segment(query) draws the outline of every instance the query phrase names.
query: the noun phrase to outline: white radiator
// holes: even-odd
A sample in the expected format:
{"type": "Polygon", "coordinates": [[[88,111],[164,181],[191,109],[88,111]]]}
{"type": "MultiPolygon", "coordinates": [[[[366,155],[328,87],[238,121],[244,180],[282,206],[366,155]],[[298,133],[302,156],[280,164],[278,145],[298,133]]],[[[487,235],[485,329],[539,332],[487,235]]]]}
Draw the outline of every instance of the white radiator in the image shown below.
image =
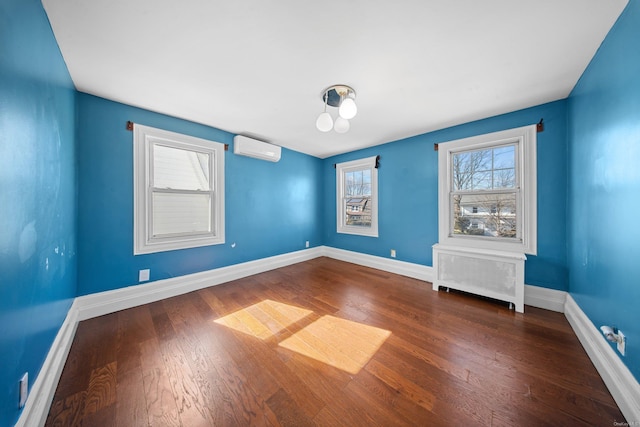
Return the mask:
{"type": "Polygon", "coordinates": [[[437,291],[440,286],[459,290],[513,303],[517,312],[524,313],[524,262],[526,258],[525,254],[518,253],[461,248],[436,244],[433,248],[433,263],[435,271],[435,279],[433,283],[433,289],[437,291]]]}

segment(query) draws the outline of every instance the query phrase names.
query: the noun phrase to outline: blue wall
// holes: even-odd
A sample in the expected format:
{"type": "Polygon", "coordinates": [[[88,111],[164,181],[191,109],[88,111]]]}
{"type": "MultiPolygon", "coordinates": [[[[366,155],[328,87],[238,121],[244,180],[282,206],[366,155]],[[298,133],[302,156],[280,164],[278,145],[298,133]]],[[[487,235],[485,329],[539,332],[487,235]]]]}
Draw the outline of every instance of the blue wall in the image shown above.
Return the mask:
{"type": "Polygon", "coordinates": [[[36,0],[3,0],[0,4],[0,320],[0,426],[12,425],[18,418],[18,382],[24,372],[28,372],[31,384],[35,380],[55,336],[64,320],[76,291],[76,207],[75,174],[75,91],[40,2],[36,0]]]}
{"type": "Polygon", "coordinates": [[[527,259],[525,280],[529,284],[569,291],[595,325],[611,324],[626,332],[628,356],[622,359],[638,379],[640,371],[640,315],[635,307],[640,299],[640,230],[635,221],[640,211],[640,55],[640,0],[632,0],[568,99],[438,131],[322,160],[284,149],[281,162],[275,164],[233,155],[231,133],[75,92],[39,0],[1,0],[0,11],[0,309],[0,425],[12,425],[18,418],[18,379],[28,370],[32,384],[75,296],[135,285],[139,269],[150,268],[153,281],[303,249],[306,239],[314,246],[324,245],[385,257],[395,248],[399,260],[431,266],[431,245],[437,242],[437,156],[432,144],[535,123],[544,117],[546,128],[538,137],[538,256],[527,259]],[[133,256],[132,133],[124,129],[126,120],[229,144],[232,148],[226,155],[226,241],[224,245],[146,255],[133,256]],[[335,163],[379,154],[380,238],[369,238],[335,233],[335,163]]]}
{"type": "Polygon", "coordinates": [[[438,242],[438,192],[437,153],[433,148],[433,144],[537,123],[544,117],[545,131],[537,134],[538,181],[538,256],[528,256],[525,266],[525,280],[527,284],[562,290],[568,290],[566,259],[567,250],[566,239],[567,157],[567,119],[566,100],[547,104],[494,117],[326,159],[324,166],[325,203],[324,216],[325,245],[389,258],[390,249],[396,249],[398,260],[432,266],[432,245],[438,242]],[[379,238],[373,238],[336,233],[336,201],[335,197],[336,175],[332,164],[375,155],[381,155],[379,174],[379,238]]]}
{"type": "Polygon", "coordinates": [[[596,326],[611,325],[619,327],[627,337],[627,356],[621,358],[634,374],[636,378],[640,378],[640,268],[640,155],[640,1],[631,0],[569,97],[570,207],[568,218],[570,286],[571,295],[596,326]]]}
{"type": "Polygon", "coordinates": [[[138,270],[147,268],[151,269],[151,281],[173,277],[304,249],[307,239],[312,247],[322,244],[318,225],[321,221],[321,160],[283,148],[280,162],[274,163],[233,155],[233,135],[223,131],[84,94],[78,94],[79,123],[78,140],[79,219],[78,232],[81,237],[78,244],[78,295],[83,295],[138,284],[138,270]],[[225,157],[226,226],[226,244],[206,247],[144,255],[133,256],[133,134],[124,128],[128,120],[141,124],[229,144],[230,148],[225,157]]]}

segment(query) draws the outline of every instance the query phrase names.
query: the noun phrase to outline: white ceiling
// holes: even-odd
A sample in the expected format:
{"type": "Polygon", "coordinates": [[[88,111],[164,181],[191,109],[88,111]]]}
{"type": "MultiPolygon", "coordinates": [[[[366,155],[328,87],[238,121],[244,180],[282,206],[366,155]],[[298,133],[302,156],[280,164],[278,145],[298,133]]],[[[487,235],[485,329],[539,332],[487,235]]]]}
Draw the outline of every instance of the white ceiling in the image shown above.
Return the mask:
{"type": "Polygon", "coordinates": [[[42,0],[75,86],[79,91],[254,137],[311,155],[323,158],[567,97],[628,0],[456,0],[335,0],[313,1],[287,0],[152,0],[42,0]],[[322,91],[332,84],[348,84],[357,92],[358,115],[351,121],[351,130],[345,134],[319,132],[314,124],[323,107],[322,91]]]}

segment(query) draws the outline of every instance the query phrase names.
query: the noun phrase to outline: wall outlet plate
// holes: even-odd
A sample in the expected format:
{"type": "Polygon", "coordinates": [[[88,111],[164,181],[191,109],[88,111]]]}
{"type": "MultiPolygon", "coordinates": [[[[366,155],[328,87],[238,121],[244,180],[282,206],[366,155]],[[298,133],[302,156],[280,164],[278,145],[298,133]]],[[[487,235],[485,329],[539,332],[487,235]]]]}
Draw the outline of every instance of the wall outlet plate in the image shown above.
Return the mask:
{"type": "Polygon", "coordinates": [[[150,280],[150,271],[149,269],[145,269],[143,270],[139,270],[139,282],[148,281],[150,280]]]}
{"type": "Polygon", "coordinates": [[[618,330],[618,334],[617,332],[619,338],[617,344],[617,348],[621,355],[625,357],[626,343],[626,338],[622,332],[618,330]]]}
{"type": "Polygon", "coordinates": [[[390,254],[390,255],[392,258],[396,258],[396,251],[395,249],[391,249],[390,254]]]}
{"type": "Polygon", "coordinates": [[[20,409],[24,407],[25,406],[28,394],[28,372],[25,372],[22,378],[20,379],[19,384],[19,407],[20,409]]]}

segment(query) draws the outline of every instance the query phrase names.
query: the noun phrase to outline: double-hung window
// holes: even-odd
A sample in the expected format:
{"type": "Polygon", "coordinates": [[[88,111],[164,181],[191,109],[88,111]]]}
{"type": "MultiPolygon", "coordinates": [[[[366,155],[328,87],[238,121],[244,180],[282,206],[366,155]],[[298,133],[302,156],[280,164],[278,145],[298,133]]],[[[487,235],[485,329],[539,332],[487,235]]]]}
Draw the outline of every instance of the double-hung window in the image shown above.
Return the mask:
{"type": "Polygon", "coordinates": [[[536,254],[536,209],[536,130],[534,125],[439,144],[439,242],[452,245],[536,254]]]}
{"type": "Polygon", "coordinates": [[[355,234],[374,237],[378,237],[378,202],[376,156],[358,160],[336,164],[337,226],[337,233],[355,234]]]}
{"type": "Polygon", "coordinates": [[[139,125],[134,125],[134,254],[141,254],[211,245],[224,243],[224,144],[139,125]]]}

